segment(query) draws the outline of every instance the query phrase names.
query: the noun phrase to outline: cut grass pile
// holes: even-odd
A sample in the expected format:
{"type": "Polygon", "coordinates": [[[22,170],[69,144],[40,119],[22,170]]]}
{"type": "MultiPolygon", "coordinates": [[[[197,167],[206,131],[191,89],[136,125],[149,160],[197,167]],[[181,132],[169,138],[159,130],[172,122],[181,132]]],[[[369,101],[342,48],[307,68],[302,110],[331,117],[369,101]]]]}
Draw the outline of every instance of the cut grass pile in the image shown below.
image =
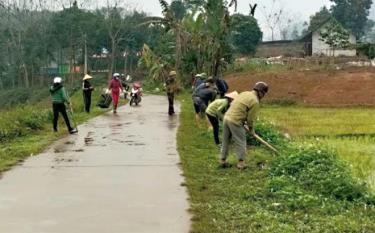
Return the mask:
{"type": "MultiPolygon", "coordinates": [[[[219,151],[213,142],[211,133],[204,129],[198,129],[195,124],[193,108],[189,96],[183,96],[180,126],[178,134],[178,149],[181,157],[183,169],[191,199],[191,210],[194,216],[192,232],[212,233],[227,232],[327,232],[375,232],[375,210],[372,204],[374,200],[373,196],[365,185],[351,175],[348,166],[343,162],[339,161],[334,151],[324,146],[285,142],[287,146],[277,147],[283,150],[280,157],[275,157],[261,147],[252,147],[247,160],[250,168],[242,172],[234,168],[224,170],[218,168],[218,159],[219,151]]],[[[257,132],[261,135],[278,135],[274,128],[268,127],[257,127],[257,132]]],[[[236,163],[235,157],[232,153],[229,160],[232,164],[236,163]]]]}

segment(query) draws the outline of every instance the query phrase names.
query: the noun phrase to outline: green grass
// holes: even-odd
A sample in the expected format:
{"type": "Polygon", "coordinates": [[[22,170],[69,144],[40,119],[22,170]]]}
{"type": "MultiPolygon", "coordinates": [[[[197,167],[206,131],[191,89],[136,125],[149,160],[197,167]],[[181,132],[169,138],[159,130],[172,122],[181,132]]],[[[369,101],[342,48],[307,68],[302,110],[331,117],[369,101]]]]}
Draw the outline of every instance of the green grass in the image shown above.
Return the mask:
{"type": "MultiPolygon", "coordinates": [[[[314,180],[314,176],[309,176],[313,183],[311,190],[306,180],[307,174],[314,175],[314,174],[325,175],[317,169],[310,171],[310,165],[305,167],[300,177],[283,175],[276,172],[272,173],[280,162],[262,147],[251,147],[247,160],[250,168],[242,172],[234,168],[223,170],[218,168],[218,159],[219,151],[213,142],[211,133],[204,128],[198,129],[195,124],[193,108],[189,96],[185,94],[182,98],[182,109],[178,139],[178,149],[180,154],[187,187],[191,198],[191,210],[193,214],[193,221],[192,232],[213,233],[244,232],[248,233],[253,232],[278,232],[282,233],[289,232],[375,232],[375,209],[365,205],[362,201],[354,202],[334,198],[326,194],[320,194],[325,190],[324,186],[319,186],[320,179],[314,180]],[[279,185],[281,189],[276,191],[269,188],[279,185]]],[[[341,173],[329,172],[332,176],[346,174],[346,167],[337,161],[336,157],[332,157],[333,168],[344,169],[341,173]]],[[[343,182],[350,181],[360,188],[355,180],[344,175],[343,182]]],[[[230,163],[235,164],[234,154],[230,154],[230,163]]],[[[289,165],[288,156],[284,154],[284,162],[289,165]]],[[[306,159],[315,158],[313,154],[306,159]]]]}
{"type": "Polygon", "coordinates": [[[375,118],[373,117],[375,113],[375,109],[367,108],[318,108],[294,106],[269,106],[265,105],[261,112],[261,118],[271,121],[280,126],[283,131],[287,131],[294,136],[333,136],[363,134],[368,134],[375,135],[375,118]]]}
{"type": "MultiPolygon", "coordinates": [[[[6,171],[19,162],[31,155],[34,155],[42,151],[55,140],[68,133],[64,122],[61,115],[59,118],[59,133],[53,133],[52,126],[52,113],[50,100],[45,99],[42,101],[38,102],[33,105],[24,105],[17,107],[13,107],[12,110],[4,110],[1,112],[0,125],[0,141],[1,145],[0,152],[0,172],[6,171]]],[[[107,111],[99,108],[95,106],[101,93],[101,89],[97,87],[97,90],[93,92],[92,101],[91,113],[87,114],[84,110],[82,91],[76,91],[71,97],[71,101],[73,104],[74,114],[74,118],[77,123],[81,123],[86,121],[107,111]]],[[[44,91],[48,92],[48,88],[44,91]]],[[[121,103],[125,103],[122,99],[121,103]]]]}
{"type": "Polygon", "coordinates": [[[369,108],[319,108],[295,106],[274,106],[264,105],[260,113],[260,118],[273,122],[283,131],[291,134],[294,139],[298,141],[308,141],[312,142],[321,141],[336,149],[340,158],[349,163],[355,176],[361,179],[365,182],[375,191],[375,134],[375,109],[369,108]]]}

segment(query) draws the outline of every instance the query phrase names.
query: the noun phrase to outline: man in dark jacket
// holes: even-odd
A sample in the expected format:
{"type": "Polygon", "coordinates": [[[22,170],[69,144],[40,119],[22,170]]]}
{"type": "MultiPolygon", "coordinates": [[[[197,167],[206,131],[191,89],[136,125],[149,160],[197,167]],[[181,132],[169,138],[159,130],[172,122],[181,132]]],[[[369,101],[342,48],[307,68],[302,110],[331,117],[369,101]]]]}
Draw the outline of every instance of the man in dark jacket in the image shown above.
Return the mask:
{"type": "Polygon", "coordinates": [[[70,103],[68,97],[66,93],[65,89],[62,84],[62,78],[58,77],[56,77],[55,76],[53,85],[50,88],[50,92],[52,97],[53,111],[53,128],[56,133],[58,130],[57,125],[58,127],[58,121],[59,113],[61,113],[64,119],[69,132],[71,134],[77,133],[78,131],[71,126],[67,113],[65,103],[71,104],[70,103]]]}
{"type": "Polygon", "coordinates": [[[89,73],[85,75],[83,79],[82,89],[83,91],[83,95],[85,110],[88,113],[90,113],[91,103],[91,98],[92,92],[94,89],[90,81],[92,78],[92,77],[89,73]]]}
{"type": "Polygon", "coordinates": [[[196,121],[198,122],[200,118],[204,117],[206,109],[209,103],[216,99],[216,95],[217,95],[215,87],[213,78],[208,78],[205,83],[203,83],[198,87],[196,89],[194,93],[193,94],[193,101],[196,114],[196,121]]]}
{"type": "Polygon", "coordinates": [[[219,94],[221,98],[224,98],[225,94],[228,92],[229,86],[225,80],[218,77],[217,76],[215,83],[218,90],[218,94],[219,94]]]}

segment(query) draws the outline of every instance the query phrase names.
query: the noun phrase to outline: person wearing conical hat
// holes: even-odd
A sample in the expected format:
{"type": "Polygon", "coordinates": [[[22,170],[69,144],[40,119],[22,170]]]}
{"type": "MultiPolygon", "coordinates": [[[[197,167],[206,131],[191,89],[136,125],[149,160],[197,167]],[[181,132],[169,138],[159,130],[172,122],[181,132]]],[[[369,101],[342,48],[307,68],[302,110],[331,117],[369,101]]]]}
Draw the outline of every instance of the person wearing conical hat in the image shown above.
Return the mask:
{"type": "Polygon", "coordinates": [[[225,95],[223,99],[218,99],[209,104],[206,110],[206,114],[213,128],[213,132],[215,144],[219,146],[220,146],[219,133],[219,122],[222,121],[225,113],[228,109],[232,101],[238,96],[238,92],[234,91],[225,95]]]}
{"type": "Polygon", "coordinates": [[[91,98],[92,92],[94,89],[94,88],[90,82],[90,81],[93,77],[91,76],[89,72],[85,75],[83,79],[82,89],[83,91],[83,97],[85,110],[88,114],[90,112],[91,104],[91,98]]]}
{"type": "Polygon", "coordinates": [[[175,92],[177,91],[177,87],[176,78],[177,74],[176,71],[170,71],[170,72],[165,82],[165,84],[168,100],[168,113],[170,116],[175,114],[174,107],[174,100],[175,92]]]}

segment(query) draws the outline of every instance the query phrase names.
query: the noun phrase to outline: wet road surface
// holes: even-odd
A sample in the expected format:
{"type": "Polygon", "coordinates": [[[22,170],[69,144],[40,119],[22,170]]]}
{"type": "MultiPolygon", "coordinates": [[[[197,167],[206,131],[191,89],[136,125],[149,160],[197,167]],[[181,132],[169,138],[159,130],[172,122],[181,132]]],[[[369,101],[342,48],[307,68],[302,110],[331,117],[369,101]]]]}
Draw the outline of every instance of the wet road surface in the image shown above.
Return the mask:
{"type": "Polygon", "coordinates": [[[189,233],[190,217],[187,212],[188,206],[186,189],[180,184],[184,181],[178,167],[179,159],[176,149],[176,134],[178,123],[178,116],[171,117],[167,116],[167,98],[162,96],[148,96],[143,99],[140,107],[122,107],[116,115],[108,113],[94,119],[79,127],[79,134],[67,137],[57,142],[44,153],[30,158],[4,175],[0,181],[0,233],[7,233],[144,233],[189,233]]]}

